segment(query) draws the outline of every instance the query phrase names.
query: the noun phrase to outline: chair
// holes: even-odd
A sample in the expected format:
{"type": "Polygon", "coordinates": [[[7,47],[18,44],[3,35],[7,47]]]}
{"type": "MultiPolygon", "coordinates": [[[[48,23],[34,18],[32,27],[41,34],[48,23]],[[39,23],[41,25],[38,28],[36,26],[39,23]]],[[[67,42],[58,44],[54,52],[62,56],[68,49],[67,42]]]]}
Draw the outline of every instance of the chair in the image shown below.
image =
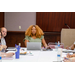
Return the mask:
{"type": "Polygon", "coordinates": [[[62,29],[61,32],[61,42],[64,43],[64,47],[69,46],[70,46],[74,43],[75,39],[75,29],[62,29]]]}
{"type": "MultiPolygon", "coordinates": [[[[58,43],[49,42],[48,45],[51,49],[55,49],[55,46],[59,45],[58,44],[58,43]]],[[[64,50],[64,44],[62,43],[60,43],[60,48],[63,48],[64,50]]]]}

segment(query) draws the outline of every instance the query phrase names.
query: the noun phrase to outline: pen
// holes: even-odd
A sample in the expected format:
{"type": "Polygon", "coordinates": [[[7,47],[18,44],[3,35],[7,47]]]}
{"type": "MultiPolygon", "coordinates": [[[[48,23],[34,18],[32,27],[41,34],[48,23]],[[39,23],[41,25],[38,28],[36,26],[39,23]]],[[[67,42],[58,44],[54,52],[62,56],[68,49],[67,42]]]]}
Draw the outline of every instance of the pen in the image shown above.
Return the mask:
{"type": "Polygon", "coordinates": [[[68,58],[64,58],[68,60],[70,59],[68,58]]]}

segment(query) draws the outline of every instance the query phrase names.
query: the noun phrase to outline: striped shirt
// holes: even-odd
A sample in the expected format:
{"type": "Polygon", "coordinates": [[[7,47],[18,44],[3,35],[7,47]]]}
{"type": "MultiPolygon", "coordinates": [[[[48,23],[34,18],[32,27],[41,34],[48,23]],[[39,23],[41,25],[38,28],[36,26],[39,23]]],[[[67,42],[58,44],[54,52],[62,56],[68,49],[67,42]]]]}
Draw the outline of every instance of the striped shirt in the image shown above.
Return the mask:
{"type": "MultiPolygon", "coordinates": [[[[1,43],[2,45],[6,45],[6,42],[4,38],[1,38],[1,43]]],[[[1,52],[5,52],[4,48],[1,52]]]]}

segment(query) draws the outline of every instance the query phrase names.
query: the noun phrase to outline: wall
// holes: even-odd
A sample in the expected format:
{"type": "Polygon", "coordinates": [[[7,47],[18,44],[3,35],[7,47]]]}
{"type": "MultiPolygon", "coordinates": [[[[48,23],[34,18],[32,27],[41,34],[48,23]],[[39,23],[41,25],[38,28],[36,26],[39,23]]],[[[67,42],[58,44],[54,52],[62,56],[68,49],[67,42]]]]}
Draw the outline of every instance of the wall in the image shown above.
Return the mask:
{"type": "Polygon", "coordinates": [[[7,29],[9,31],[26,31],[26,30],[29,26],[34,24],[35,26],[36,22],[36,12],[5,12],[4,15],[4,25],[7,29]],[[19,29],[19,26],[21,26],[21,29],[19,29]]]}
{"type": "Polygon", "coordinates": [[[67,28],[67,26],[65,24],[69,25],[71,28],[75,28],[75,12],[37,12],[36,15],[36,24],[40,26],[41,27],[43,31],[50,32],[60,32],[62,28],[67,28]]]}
{"type": "MultiPolygon", "coordinates": [[[[62,27],[63,28],[67,28],[65,25],[65,23],[69,25],[71,28],[75,28],[75,12],[37,12],[36,15],[36,22],[35,23],[39,25],[44,32],[45,33],[44,37],[45,35],[45,39],[48,45],[49,42],[57,42],[62,40],[60,40],[61,32],[62,27]]],[[[15,44],[21,43],[21,46],[24,47],[24,43],[23,40],[25,36],[25,30],[24,31],[20,31],[17,29],[16,29],[15,25],[14,28],[19,31],[14,31],[16,30],[13,31],[12,29],[10,31],[8,27],[8,30],[9,30],[7,35],[6,38],[7,45],[8,47],[12,47],[16,45],[15,44]]],[[[10,23],[10,19],[9,18],[8,26],[9,28],[10,27],[9,23],[10,23]]],[[[12,18],[11,23],[14,23],[13,19],[12,18]]],[[[24,29],[27,28],[25,26],[27,26],[27,24],[24,26],[24,29]]],[[[21,16],[19,21],[23,18],[21,16]]],[[[16,24],[17,26],[18,28],[18,24],[16,24]]],[[[16,13],[15,17],[17,15],[18,16],[16,13]]],[[[30,19],[29,22],[31,21],[30,19]]],[[[24,21],[23,23],[25,24],[24,21]]],[[[7,19],[6,20],[7,22],[7,19]]],[[[12,26],[11,29],[12,27],[13,28],[12,26]]]]}
{"type": "Polygon", "coordinates": [[[15,45],[16,44],[21,43],[21,46],[24,47],[25,46],[23,40],[25,37],[25,32],[28,27],[33,24],[35,25],[36,23],[36,12],[5,12],[4,15],[4,26],[7,28],[8,32],[6,37],[5,37],[7,44],[8,47],[14,47],[15,45]],[[19,26],[21,26],[21,29],[19,29],[19,26]]]}

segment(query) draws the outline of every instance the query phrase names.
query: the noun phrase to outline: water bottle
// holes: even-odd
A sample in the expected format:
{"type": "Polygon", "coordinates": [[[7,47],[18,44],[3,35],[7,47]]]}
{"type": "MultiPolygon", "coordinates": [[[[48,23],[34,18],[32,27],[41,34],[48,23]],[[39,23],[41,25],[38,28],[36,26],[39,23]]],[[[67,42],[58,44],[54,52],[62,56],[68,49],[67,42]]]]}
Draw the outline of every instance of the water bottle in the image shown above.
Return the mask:
{"type": "Polygon", "coordinates": [[[57,61],[60,62],[61,60],[62,52],[62,48],[58,48],[57,57],[57,61]]]}
{"type": "Polygon", "coordinates": [[[58,49],[57,56],[57,60],[59,63],[61,59],[61,55],[59,50],[58,49]]]}
{"type": "Polygon", "coordinates": [[[55,49],[57,52],[59,47],[60,49],[60,43],[59,40],[55,47],[55,49]]]}
{"type": "Polygon", "coordinates": [[[16,59],[19,59],[20,53],[20,46],[15,44],[16,49],[15,56],[16,59]]]}

